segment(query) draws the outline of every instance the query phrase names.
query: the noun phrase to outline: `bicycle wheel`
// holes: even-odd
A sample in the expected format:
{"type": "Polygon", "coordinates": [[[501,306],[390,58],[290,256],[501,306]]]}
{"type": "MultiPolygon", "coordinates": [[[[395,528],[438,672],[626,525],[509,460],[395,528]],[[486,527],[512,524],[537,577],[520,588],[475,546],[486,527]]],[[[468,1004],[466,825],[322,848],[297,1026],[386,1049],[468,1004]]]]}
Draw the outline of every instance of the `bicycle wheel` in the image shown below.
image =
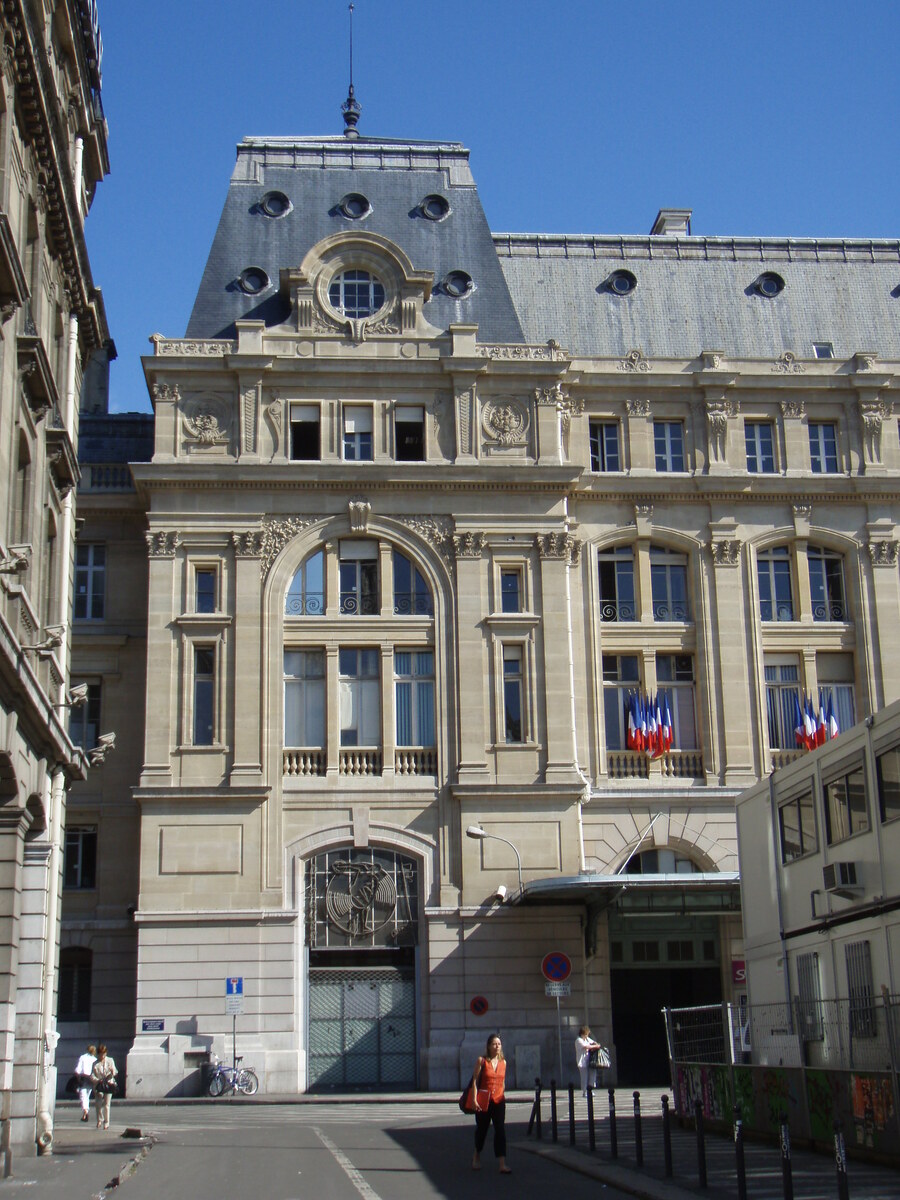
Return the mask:
{"type": "Polygon", "coordinates": [[[258,1091],[259,1083],[258,1077],[252,1069],[241,1069],[237,1078],[237,1089],[247,1095],[253,1095],[258,1091]]]}
{"type": "Polygon", "coordinates": [[[222,1073],[214,1073],[210,1079],[208,1086],[208,1094],[213,1097],[218,1097],[222,1095],[226,1085],[224,1077],[222,1073]]]}

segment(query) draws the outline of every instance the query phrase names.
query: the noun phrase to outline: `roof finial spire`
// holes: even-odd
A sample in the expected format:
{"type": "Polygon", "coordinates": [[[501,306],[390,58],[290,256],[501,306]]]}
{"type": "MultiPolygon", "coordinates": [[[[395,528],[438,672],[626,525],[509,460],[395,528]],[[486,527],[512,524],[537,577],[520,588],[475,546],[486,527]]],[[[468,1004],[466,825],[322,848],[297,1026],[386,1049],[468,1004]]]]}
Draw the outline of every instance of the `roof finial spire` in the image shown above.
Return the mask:
{"type": "Polygon", "coordinates": [[[348,139],[356,139],[359,135],[356,127],[361,111],[361,107],[355,97],[353,82],[353,21],[354,3],[349,3],[349,20],[350,24],[349,43],[350,78],[348,96],[342,107],[342,112],[345,126],[344,134],[348,139]]]}

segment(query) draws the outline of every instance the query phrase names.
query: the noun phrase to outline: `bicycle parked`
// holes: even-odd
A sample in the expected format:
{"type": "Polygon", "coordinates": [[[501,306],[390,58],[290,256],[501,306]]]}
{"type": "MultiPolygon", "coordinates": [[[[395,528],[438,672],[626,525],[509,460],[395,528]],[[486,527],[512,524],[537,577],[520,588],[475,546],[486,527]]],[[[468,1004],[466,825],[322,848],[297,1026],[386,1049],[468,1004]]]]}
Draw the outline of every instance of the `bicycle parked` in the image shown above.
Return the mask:
{"type": "Polygon", "coordinates": [[[208,1085],[208,1094],[213,1097],[219,1097],[228,1091],[237,1092],[247,1095],[253,1095],[258,1091],[259,1081],[255,1072],[250,1068],[244,1068],[239,1065],[242,1061],[242,1056],[237,1056],[234,1066],[228,1066],[214,1056],[211,1065],[213,1069],[208,1085]]]}

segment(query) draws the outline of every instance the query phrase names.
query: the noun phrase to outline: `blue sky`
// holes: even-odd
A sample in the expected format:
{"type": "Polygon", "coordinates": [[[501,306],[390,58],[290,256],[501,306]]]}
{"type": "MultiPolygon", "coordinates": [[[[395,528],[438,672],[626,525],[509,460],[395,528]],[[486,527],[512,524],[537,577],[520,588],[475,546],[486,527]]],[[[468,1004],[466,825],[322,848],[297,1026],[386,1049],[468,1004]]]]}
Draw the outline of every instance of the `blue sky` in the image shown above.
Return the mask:
{"type": "MultiPolygon", "coordinates": [[[[660,206],[692,208],[694,234],[898,237],[900,72],[897,68],[900,10],[897,0],[733,2],[726,0],[567,0],[455,0],[442,4],[389,0],[354,0],[354,75],[363,135],[461,141],[466,145],[490,225],[495,231],[647,233],[660,206]]],[[[315,135],[341,132],[340,106],[348,88],[346,0],[152,0],[99,0],[104,49],[103,98],[110,131],[111,174],[100,186],[86,227],[95,281],[102,288],[119,357],[111,368],[111,409],[150,410],[140,362],[152,333],[182,336],[226,194],[236,144],[244,135],[315,135]]]]}

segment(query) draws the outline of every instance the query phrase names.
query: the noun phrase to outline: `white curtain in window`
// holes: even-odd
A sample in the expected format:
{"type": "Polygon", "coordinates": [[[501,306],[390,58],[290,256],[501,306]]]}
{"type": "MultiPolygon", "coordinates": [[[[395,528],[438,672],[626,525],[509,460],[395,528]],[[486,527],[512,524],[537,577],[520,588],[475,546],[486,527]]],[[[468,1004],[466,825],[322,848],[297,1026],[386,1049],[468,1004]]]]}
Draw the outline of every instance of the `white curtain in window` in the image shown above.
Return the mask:
{"type": "Polygon", "coordinates": [[[344,408],[344,428],[346,433],[373,433],[373,416],[371,407],[354,406],[344,408]]]}

